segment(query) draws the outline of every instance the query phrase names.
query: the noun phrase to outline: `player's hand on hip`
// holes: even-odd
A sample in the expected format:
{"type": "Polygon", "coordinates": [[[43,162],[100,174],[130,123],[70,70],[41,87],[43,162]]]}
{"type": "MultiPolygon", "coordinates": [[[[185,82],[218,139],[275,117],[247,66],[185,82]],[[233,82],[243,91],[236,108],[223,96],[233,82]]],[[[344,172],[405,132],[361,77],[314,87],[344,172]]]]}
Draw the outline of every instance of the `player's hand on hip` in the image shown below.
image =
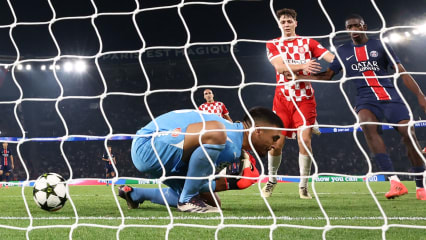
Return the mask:
{"type": "Polygon", "coordinates": [[[318,62],[314,59],[315,60],[312,60],[304,64],[303,71],[310,73],[316,73],[320,72],[322,68],[318,62]]]}

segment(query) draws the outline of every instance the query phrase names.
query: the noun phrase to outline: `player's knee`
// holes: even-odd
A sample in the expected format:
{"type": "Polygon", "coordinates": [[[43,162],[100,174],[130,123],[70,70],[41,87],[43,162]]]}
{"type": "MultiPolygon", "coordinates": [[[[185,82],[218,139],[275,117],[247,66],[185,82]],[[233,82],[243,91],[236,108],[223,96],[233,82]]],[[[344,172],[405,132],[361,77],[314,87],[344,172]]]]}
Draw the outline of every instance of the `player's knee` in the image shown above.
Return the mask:
{"type": "Polygon", "coordinates": [[[377,130],[377,126],[371,127],[373,126],[363,126],[361,127],[364,133],[365,138],[368,139],[375,139],[376,137],[380,137],[377,130]]]}
{"type": "Polygon", "coordinates": [[[299,147],[302,147],[303,145],[303,143],[308,147],[312,146],[311,145],[311,137],[309,136],[303,136],[301,140],[300,142],[299,140],[299,147]]]}

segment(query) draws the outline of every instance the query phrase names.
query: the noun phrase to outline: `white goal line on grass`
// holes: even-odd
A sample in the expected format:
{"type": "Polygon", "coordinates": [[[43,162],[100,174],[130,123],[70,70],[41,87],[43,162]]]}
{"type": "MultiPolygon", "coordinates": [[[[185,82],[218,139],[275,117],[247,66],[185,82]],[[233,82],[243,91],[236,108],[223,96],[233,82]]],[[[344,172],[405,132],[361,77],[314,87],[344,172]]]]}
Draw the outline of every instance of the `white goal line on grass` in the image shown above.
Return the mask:
{"type": "MultiPolygon", "coordinates": [[[[222,218],[225,220],[272,220],[275,219],[271,216],[226,216],[222,218]]],[[[383,220],[384,218],[380,216],[373,217],[357,216],[351,217],[330,217],[327,219],[334,220],[383,220]]],[[[281,216],[277,216],[276,219],[279,220],[295,221],[312,220],[327,220],[323,217],[299,217],[281,216]]],[[[173,217],[173,219],[178,220],[221,220],[221,216],[213,217],[181,216],[179,217],[173,217]]],[[[170,217],[124,217],[125,220],[170,220],[170,217]]],[[[121,217],[103,217],[83,216],[78,218],[81,220],[121,220],[121,217]]],[[[388,220],[398,220],[413,221],[417,221],[421,220],[426,221],[426,217],[399,217],[396,216],[392,217],[387,217],[388,220]]],[[[32,220],[74,220],[76,217],[33,217],[32,220]]],[[[29,220],[29,217],[0,217],[0,220],[29,220]]]]}

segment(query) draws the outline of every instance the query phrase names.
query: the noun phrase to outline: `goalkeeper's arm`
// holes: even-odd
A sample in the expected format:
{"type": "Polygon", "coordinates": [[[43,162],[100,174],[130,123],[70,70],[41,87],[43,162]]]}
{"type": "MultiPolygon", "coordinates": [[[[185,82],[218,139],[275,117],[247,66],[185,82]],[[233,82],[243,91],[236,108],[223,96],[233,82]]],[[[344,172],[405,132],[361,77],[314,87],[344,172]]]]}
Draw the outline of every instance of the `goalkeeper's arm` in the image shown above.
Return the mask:
{"type": "Polygon", "coordinates": [[[252,179],[242,178],[239,176],[245,177],[249,177],[254,178],[259,177],[259,173],[256,167],[256,162],[255,158],[248,153],[244,152],[241,161],[240,165],[242,166],[240,171],[240,175],[233,178],[232,177],[226,178],[222,178],[216,179],[216,187],[215,191],[217,192],[227,190],[239,190],[244,189],[249,187],[258,181],[258,179],[252,179]]]}

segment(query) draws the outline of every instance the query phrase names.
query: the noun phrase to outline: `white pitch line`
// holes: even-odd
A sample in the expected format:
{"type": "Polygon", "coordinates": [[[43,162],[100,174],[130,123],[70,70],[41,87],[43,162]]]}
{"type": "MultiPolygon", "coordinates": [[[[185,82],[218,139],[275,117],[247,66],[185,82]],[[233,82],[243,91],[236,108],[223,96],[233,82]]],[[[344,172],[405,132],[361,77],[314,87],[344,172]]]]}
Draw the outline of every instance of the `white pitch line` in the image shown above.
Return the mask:
{"type": "MultiPolygon", "coordinates": [[[[227,220],[271,220],[274,218],[271,216],[227,216],[222,219],[227,220]]],[[[323,217],[300,217],[280,216],[275,218],[278,220],[293,221],[316,220],[327,220],[323,217]]],[[[374,217],[367,217],[356,216],[352,217],[329,217],[330,220],[384,220],[384,218],[380,216],[374,217]]],[[[221,220],[221,216],[213,217],[205,217],[187,216],[185,217],[174,217],[173,220],[221,220]]],[[[83,216],[78,218],[81,220],[121,220],[121,217],[104,217],[100,216],[98,217],[83,216]]],[[[170,217],[125,217],[124,220],[170,220],[170,217]]],[[[417,221],[422,220],[426,221],[426,217],[388,217],[387,220],[398,220],[417,221]]],[[[77,219],[74,217],[34,217],[33,220],[72,220],[77,219]]],[[[29,220],[29,217],[0,217],[0,220],[29,220]]]]}
{"type": "MultiPolygon", "coordinates": [[[[337,193],[322,192],[316,194],[319,195],[372,195],[369,193],[349,192],[339,192],[337,193]]],[[[245,196],[249,195],[256,196],[260,196],[260,193],[226,193],[226,196],[245,196]]],[[[93,195],[89,194],[77,194],[73,195],[72,193],[71,197],[93,197],[93,195]]],[[[275,195],[279,195],[286,196],[295,195],[299,196],[298,194],[294,193],[274,193],[274,197],[275,195]]],[[[22,198],[22,196],[20,195],[9,195],[7,196],[1,196],[0,199],[3,198],[22,198]]],[[[112,194],[97,194],[98,197],[107,197],[111,196],[112,198],[112,194]]],[[[384,194],[387,192],[375,192],[375,195],[379,195],[384,194]]]]}

